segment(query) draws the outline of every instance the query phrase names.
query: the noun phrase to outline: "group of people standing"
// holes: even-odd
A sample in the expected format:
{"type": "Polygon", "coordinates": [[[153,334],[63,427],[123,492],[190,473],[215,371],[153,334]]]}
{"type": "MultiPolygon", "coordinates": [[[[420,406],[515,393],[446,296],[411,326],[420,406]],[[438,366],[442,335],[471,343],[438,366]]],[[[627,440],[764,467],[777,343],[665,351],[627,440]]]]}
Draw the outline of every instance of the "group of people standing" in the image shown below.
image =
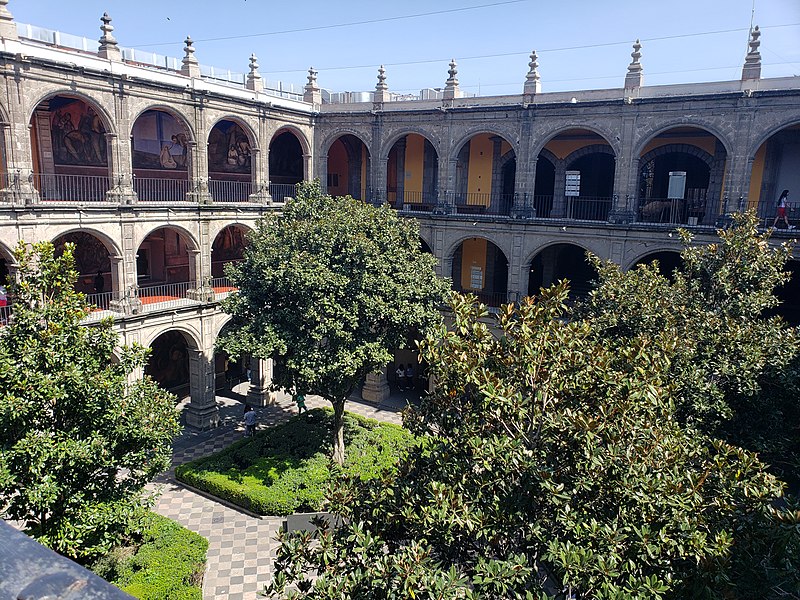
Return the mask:
{"type": "Polygon", "coordinates": [[[415,371],[412,363],[410,363],[406,366],[400,362],[395,372],[396,377],[399,390],[411,390],[415,389],[415,371]]]}

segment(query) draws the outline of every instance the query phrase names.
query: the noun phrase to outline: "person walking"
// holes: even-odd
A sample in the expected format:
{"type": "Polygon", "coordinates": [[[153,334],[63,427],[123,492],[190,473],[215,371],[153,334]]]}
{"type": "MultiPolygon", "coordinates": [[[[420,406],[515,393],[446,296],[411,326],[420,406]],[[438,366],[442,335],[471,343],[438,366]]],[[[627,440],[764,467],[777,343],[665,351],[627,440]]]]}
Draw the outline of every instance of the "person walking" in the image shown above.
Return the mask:
{"type": "Polygon", "coordinates": [[[787,215],[787,202],[789,193],[789,189],[784,189],[779,197],[777,205],[777,212],[772,227],[775,228],[779,219],[783,219],[789,231],[796,228],[790,224],[787,215]]]}
{"type": "Polygon", "coordinates": [[[408,365],[405,371],[405,376],[407,389],[413,391],[415,388],[415,371],[412,363],[408,363],[408,365]]]}
{"type": "Polygon", "coordinates": [[[401,362],[398,366],[396,370],[396,375],[398,390],[404,390],[406,386],[406,374],[405,376],[406,371],[404,366],[401,362]]]}
{"type": "Polygon", "coordinates": [[[244,417],[245,427],[245,437],[254,437],[257,425],[257,415],[255,411],[251,406],[247,405],[245,409],[244,417]]]}

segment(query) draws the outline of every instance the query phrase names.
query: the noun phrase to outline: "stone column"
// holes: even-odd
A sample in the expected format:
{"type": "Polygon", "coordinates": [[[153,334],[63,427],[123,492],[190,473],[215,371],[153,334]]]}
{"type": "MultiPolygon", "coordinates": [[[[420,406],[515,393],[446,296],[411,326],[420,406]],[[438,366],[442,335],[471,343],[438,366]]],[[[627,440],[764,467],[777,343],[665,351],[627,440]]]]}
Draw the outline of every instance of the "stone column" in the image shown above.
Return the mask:
{"type": "Polygon", "coordinates": [[[565,194],[566,163],[564,159],[559,158],[554,166],[554,181],[553,202],[550,216],[554,218],[563,218],[567,217],[567,200],[565,194]]]}
{"type": "Polygon", "coordinates": [[[201,96],[194,99],[194,128],[197,138],[189,142],[190,165],[188,169],[190,176],[190,191],[187,195],[187,200],[203,204],[212,204],[213,200],[208,187],[208,139],[207,135],[204,110],[205,98],[201,96]]]}
{"type": "Polygon", "coordinates": [[[253,357],[250,363],[251,376],[247,396],[247,402],[253,406],[266,406],[275,404],[277,397],[275,392],[270,391],[270,387],[272,383],[273,369],[273,363],[272,359],[264,359],[253,357]]]}
{"type": "Polygon", "coordinates": [[[524,271],[523,258],[524,236],[519,234],[513,234],[511,242],[511,249],[508,266],[508,283],[507,298],[509,302],[518,302],[521,298],[527,294],[528,277],[524,271]]]}
{"type": "Polygon", "coordinates": [[[257,134],[258,138],[256,142],[257,148],[252,149],[252,193],[248,199],[252,202],[267,205],[272,203],[272,198],[269,189],[269,143],[270,135],[266,111],[262,109],[259,112],[258,129],[257,134]]]}
{"type": "Polygon", "coordinates": [[[497,210],[497,205],[502,203],[501,195],[503,182],[501,175],[500,163],[502,144],[502,138],[498,136],[493,136],[489,139],[492,141],[492,164],[491,177],[489,210],[493,209],[497,210]]]}
{"type": "Polygon", "coordinates": [[[328,193],[327,177],[328,155],[326,154],[319,157],[319,160],[317,166],[317,172],[323,192],[328,193]]]}
{"type": "Polygon", "coordinates": [[[440,169],[437,202],[434,212],[438,214],[450,214],[454,212],[455,175],[458,158],[448,158],[445,163],[446,169],[440,169]]]}
{"type": "Polygon", "coordinates": [[[386,366],[384,366],[377,371],[366,376],[361,395],[363,400],[377,405],[389,398],[390,394],[390,390],[387,377],[386,366]]]}
{"type": "Polygon", "coordinates": [[[202,429],[209,429],[219,426],[219,410],[216,403],[214,388],[213,354],[210,360],[208,355],[200,350],[189,348],[189,365],[190,401],[186,408],[186,424],[191,427],[202,429]]]}
{"type": "Polygon", "coordinates": [[[636,113],[638,109],[624,105],[623,111],[630,114],[625,114],[619,127],[620,135],[619,153],[616,157],[613,195],[615,200],[609,215],[608,220],[613,223],[627,223],[635,221],[638,210],[637,202],[638,188],[638,173],[639,157],[634,156],[634,148],[636,125],[636,113]]]}
{"type": "MultiPolygon", "coordinates": [[[[407,141],[407,135],[395,143],[396,151],[396,171],[397,175],[396,186],[396,195],[395,208],[401,211],[404,205],[405,160],[407,141]]],[[[389,201],[388,188],[385,197],[387,202],[389,201]]],[[[384,183],[385,187],[388,184],[384,183]]],[[[424,164],[424,155],[423,162],[424,164]]]]}

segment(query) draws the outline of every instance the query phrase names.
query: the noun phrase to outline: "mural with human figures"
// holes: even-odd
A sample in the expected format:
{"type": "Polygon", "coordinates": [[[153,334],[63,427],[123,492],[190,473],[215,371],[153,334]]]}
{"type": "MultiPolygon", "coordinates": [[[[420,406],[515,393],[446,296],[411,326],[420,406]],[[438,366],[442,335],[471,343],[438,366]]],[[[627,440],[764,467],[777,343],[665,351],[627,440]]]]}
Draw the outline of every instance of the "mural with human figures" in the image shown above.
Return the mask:
{"type": "Polygon", "coordinates": [[[208,153],[209,171],[247,174],[251,173],[251,148],[248,137],[240,125],[234,122],[223,120],[214,126],[209,136],[208,153]]]}
{"type": "Polygon", "coordinates": [[[106,130],[102,121],[93,107],[80,100],[62,97],[54,97],[48,104],[54,163],[58,165],[105,166],[107,162],[106,130]]]}
{"type": "Polygon", "coordinates": [[[184,128],[176,118],[166,112],[155,110],[147,110],[136,121],[133,128],[133,168],[138,169],[144,169],[186,171],[188,167],[188,139],[184,128]]]}

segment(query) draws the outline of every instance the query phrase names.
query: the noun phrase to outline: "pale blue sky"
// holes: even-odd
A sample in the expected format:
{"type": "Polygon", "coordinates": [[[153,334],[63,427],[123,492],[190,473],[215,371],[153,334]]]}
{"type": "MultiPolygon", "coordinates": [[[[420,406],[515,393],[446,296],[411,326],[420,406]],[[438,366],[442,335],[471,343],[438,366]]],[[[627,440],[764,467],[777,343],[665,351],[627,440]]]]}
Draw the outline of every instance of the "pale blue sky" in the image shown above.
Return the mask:
{"type": "MultiPolygon", "coordinates": [[[[394,92],[415,92],[424,87],[443,87],[450,58],[456,58],[461,88],[484,95],[520,93],[528,68],[528,55],[532,49],[538,50],[543,91],[579,90],[622,86],[634,39],[641,37],[645,85],[738,79],[746,50],[753,0],[564,0],[560,2],[484,0],[409,0],[399,3],[347,1],[268,2],[264,0],[134,0],[84,0],[68,3],[63,0],[11,0],[8,7],[16,20],[97,39],[102,12],[110,13],[120,45],[181,57],[186,34],[196,40],[196,56],[201,63],[246,72],[250,53],[258,54],[262,76],[305,85],[305,72],[311,64],[319,71],[318,84],[333,91],[364,91],[374,89],[378,64],[386,64],[388,86],[394,92]],[[393,18],[387,21],[287,33],[277,32],[393,18]],[[436,11],[455,11],[410,18],[396,18],[436,11]],[[254,37],[211,41],[211,38],[246,36],[254,37]]],[[[755,0],[755,22],[762,30],[763,77],[800,75],[800,0],[755,0]]]]}

